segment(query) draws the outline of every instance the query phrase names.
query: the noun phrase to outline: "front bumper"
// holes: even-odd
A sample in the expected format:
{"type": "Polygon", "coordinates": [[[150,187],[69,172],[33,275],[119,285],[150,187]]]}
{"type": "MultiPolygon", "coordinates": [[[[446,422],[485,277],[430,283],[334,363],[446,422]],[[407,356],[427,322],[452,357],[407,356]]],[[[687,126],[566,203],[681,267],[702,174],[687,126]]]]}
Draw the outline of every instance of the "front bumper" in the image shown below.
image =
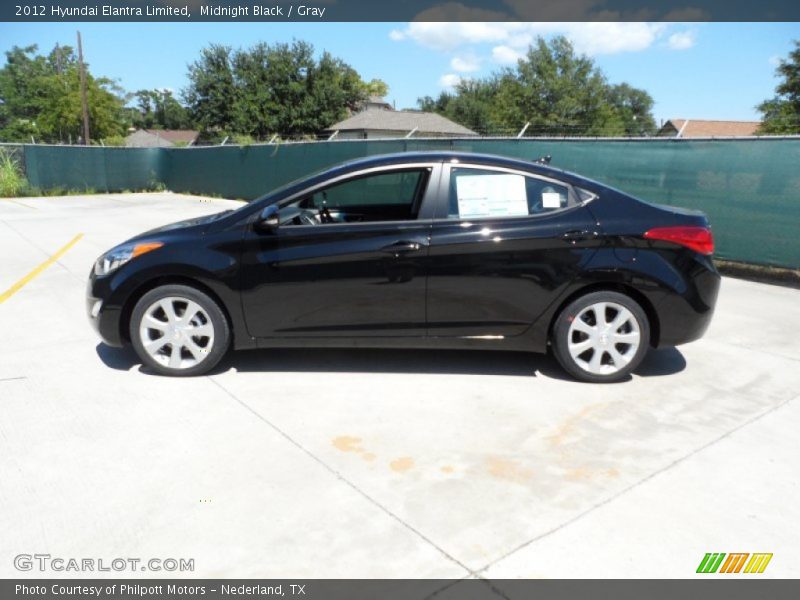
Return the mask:
{"type": "Polygon", "coordinates": [[[112,289],[107,278],[97,278],[92,271],[87,283],[86,294],[86,308],[87,316],[91,325],[107,345],[120,348],[124,342],[121,335],[121,325],[120,320],[122,312],[121,307],[114,303],[112,289]]]}

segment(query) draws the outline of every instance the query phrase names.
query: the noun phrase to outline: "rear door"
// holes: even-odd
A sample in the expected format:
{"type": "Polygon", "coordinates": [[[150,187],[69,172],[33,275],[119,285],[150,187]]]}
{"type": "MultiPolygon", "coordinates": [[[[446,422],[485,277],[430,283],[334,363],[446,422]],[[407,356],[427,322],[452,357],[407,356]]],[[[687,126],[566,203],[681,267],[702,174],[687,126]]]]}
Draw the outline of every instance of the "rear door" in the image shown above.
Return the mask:
{"type": "Polygon", "coordinates": [[[527,172],[491,166],[454,163],[443,165],[441,189],[435,218],[432,224],[429,257],[427,309],[428,334],[432,336],[514,336],[523,333],[580,271],[596,248],[595,221],[571,186],[558,180],[540,177],[527,172]]]}

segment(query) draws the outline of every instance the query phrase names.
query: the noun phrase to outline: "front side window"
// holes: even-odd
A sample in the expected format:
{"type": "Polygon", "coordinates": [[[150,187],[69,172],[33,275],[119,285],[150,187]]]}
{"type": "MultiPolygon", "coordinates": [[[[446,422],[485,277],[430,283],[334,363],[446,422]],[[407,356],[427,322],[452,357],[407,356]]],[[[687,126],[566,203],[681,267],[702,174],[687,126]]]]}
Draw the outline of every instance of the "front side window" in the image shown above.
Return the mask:
{"type": "Polygon", "coordinates": [[[520,174],[493,170],[462,167],[452,167],[451,171],[448,210],[448,218],[455,219],[499,218],[537,215],[565,208],[570,204],[568,187],[550,181],[520,174]]]}
{"type": "Polygon", "coordinates": [[[409,220],[416,218],[422,196],[424,193],[430,169],[420,168],[376,173],[347,180],[318,190],[292,202],[280,210],[282,225],[305,225],[358,222],[409,220]]]}

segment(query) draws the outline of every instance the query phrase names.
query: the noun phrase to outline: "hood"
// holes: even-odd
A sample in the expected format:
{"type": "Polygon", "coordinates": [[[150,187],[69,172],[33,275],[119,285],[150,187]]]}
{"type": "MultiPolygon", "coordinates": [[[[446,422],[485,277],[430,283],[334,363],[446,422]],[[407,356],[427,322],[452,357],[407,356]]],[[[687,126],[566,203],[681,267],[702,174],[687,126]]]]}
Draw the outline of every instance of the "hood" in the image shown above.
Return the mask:
{"type": "Polygon", "coordinates": [[[209,215],[187,219],[176,222],[146,231],[136,236],[136,238],[150,237],[154,234],[192,228],[204,225],[211,222],[232,211],[228,210],[209,215]]]}

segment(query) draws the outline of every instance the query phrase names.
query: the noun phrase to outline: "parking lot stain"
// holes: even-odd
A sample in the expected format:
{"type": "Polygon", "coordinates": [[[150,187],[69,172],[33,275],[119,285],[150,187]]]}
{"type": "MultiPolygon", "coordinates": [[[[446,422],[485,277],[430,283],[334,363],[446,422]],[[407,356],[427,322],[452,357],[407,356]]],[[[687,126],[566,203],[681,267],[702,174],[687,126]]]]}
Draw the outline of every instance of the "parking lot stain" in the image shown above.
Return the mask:
{"type": "Polygon", "coordinates": [[[390,467],[392,471],[399,473],[403,473],[411,470],[414,466],[414,462],[413,458],[409,457],[402,457],[394,460],[390,463],[390,467]]]}
{"type": "Polygon", "coordinates": [[[496,479],[504,480],[519,483],[525,483],[533,477],[533,470],[522,465],[512,460],[498,457],[490,457],[486,459],[486,468],[490,476],[496,479]]]}
{"type": "Polygon", "coordinates": [[[586,419],[591,413],[606,407],[606,402],[586,406],[576,413],[565,419],[556,429],[552,435],[547,438],[551,446],[555,447],[560,446],[572,435],[584,419],[586,419]]]}
{"type": "Polygon", "coordinates": [[[332,445],[340,451],[345,452],[363,453],[364,449],[360,445],[362,438],[351,436],[340,436],[332,439],[332,445]]]}

